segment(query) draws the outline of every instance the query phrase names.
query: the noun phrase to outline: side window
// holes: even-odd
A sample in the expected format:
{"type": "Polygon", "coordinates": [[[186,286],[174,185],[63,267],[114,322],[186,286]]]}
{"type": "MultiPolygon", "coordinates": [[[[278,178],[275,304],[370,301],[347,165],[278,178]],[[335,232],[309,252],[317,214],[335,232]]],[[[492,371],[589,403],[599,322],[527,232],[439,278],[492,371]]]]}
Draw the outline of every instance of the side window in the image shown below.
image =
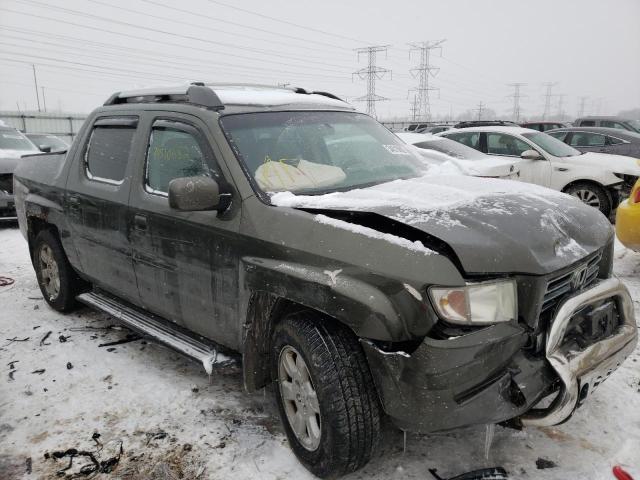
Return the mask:
{"type": "Polygon", "coordinates": [[[596,126],[596,122],[593,120],[585,120],[581,121],[579,126],[596,126]]]}
{"type": "Polygon", "coordinates": [[[157,121],[152,128],[147,152],[146,169],[146,189],[156,193],[167,193],[169,183],[172,179],[197,176],[212,176],[212,172],[208,165],[207,159],[197,131],[189,125],[171,121],[157,121]]]}
{"type": "Polygon", "coordinates": [[[487,133],[487,154],[514,156],[520,156],[525,151],[534,149],[526,143],[511,135],[496,133],[487,133]]]}
{"type": "Polygon", "coordinates": [[[84,156],[87,175],[90,179],[100,181],[119,184],[124,180],[126,168],[132,146],[137,124],[137,117],[129,118],[103,118],[96,121],[94,125],[86,147],[84,156]]]}
{"type": "Polygon", "coordinates": [[[574,132],[570,142],[570,146],[581,147],[595,147],[604,146],[606,142],[605,140],[605,136],[598,134],[578,132],[574,132]]]}
{"type": "Polygon", "coordinates": [[[467,133],[456,133],[446,136],[446,138],[449,138],[477,150],[480,150],[480,133],[476,132],[469,132],[467,133]]]}
{"type": "Polygon", "coordinates": [[[567,132],[563,132],[562,131],[558,132],[547,132],[547,134],[561,141],[564,141],[567,134],[567,132]]]}
{"type": "Polygon", "coordinates": [[[601,126],[603,127],[619,129],[624,130],[629,130],[626,126],[621,123],[612,121],[603,120],[602,122],[601,120],[601,126]]]}
{"type": "Polygon", "coordinates": [[[608,136],[607,135],[606,140],[609,145],[616,145],[625,143],[623,140],[615,137],[608,136]]]}

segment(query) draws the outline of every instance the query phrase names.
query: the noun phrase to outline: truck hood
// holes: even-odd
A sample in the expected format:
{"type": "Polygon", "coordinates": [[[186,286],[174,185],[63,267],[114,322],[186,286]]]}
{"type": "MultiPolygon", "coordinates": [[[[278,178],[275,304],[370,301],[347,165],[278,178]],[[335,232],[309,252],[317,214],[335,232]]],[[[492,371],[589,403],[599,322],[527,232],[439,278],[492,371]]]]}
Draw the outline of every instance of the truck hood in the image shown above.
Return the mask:
{"type": "MultiPolygon", "coordinates": [[[[482,179],[465,176],[429,176],[406,180],[400,180],[368,188],[315,196],[301,196],[286,192],[273,194],[271,200],[273,205],[302,208],[331,216],[333,211],[370,212],[407,225],[447,243],[454,250],[466,274],[516,273],[542,275],[564,268],[605,246],[612,239],[613,231],[609,221],[598,211],[562,193],[525,183],[486,178],[482,179]]],[[[353,222],[358,224],[358,215],[353,215],[353,222]]],[[[424,243],[429,243],[426,235],[424,243]]]]}
{"type": "Polygon", "coordinates": [[[580,165],[587,165],[601,168],[614,173],[618,173],[636,176],[640,176],[640,160],[632,157],[627,156],[592,152],[588,152],[581,155],[573,157],[564,157],[559,160],[580,165]]]}

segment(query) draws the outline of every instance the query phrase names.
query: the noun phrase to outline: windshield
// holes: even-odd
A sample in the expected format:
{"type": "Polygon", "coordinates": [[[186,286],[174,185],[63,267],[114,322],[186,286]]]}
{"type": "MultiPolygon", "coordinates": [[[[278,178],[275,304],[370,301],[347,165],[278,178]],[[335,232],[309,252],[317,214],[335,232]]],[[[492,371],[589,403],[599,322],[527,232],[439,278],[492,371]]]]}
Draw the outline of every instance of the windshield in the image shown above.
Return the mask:
{"type": "Polygon", "coordinates": [[[37,149],[30,140],[27,139],[23,134],[16,130],[2,130],[0,133],[0,150],[36,151],[37,149]]]}
{"type": "Polygon", "coordinates": [[[415,146],[424,149],[432,150],[443,153],[456,158],[465,160],[478,159],[484,155],[481,152],[455,141],[443,138],[443,139],[420,142],[413,145],[415,146]]]}
{"type": "Polygon", "coordinates": [[[553,137],[545,133],[522,133],[523,136],[550,154],[557,157],[568,157],[581,155],[581,152],[553,137]]]}
{"type": "Polygon", "coordinates": [[[68,146],[66,143],[59,138],[53,135],[39,134],[28,134],[27,137],[41,150],[46,147],[51,147],[52,152],[67,150],[68,146]]]}
{"type": "Polygon", "coordinates": [[[640,120],[629,120],[628,122],[631,126],[633,128],[638,132],[640,132],[640,120]]]}
{"type": "Polygon", "coordinates": [[[231,115],[221,118],[221,124],[249,173],[259,188],[265,192],[288,191],[309,194],[320,194],[332,191],[342,191],[402,179],[420,176],[425,172],[419,154],[380,124],[366,115],[349,112],[298,112],[267,112],[231,115]]]}

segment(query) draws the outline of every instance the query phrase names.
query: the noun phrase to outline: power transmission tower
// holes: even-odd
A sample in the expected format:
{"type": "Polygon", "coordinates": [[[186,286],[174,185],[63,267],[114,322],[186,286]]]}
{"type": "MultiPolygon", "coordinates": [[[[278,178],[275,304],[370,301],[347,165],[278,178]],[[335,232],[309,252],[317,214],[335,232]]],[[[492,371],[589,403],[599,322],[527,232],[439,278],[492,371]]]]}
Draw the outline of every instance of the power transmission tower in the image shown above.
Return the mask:
{"type": "Polygon", "coordinates": [[[588,98],[587,96],[582,96],[581,98],[580,96],[580,101],[578,113],[578,117],[580,117],[584,116],[585,110],[585,105],[588,98]]]}
{"type": "Polygon", "coordinates": [[[34,83],[36,93],[38,110],[39,112],[41,111],[39,95],[37,80],[35,65],[32,64],[33,71],[34,83]]]}
{"type": "Polygon", "coordinates": [[[542,119],[545,120],[550,113],[551,105],[552,91],[553,87],[557,85],[557,82],[548,82],[543,84],[546,88],[544,108],[542,119]]]}
{"type": "Polygon", "coordinates": [[[519,122],[521,112],[520,103],[520,99],[524,97],[520,91],[521,87],[526,86],[526,83],[512,83],[507,85],[514,88],[514,94],[509,96],[509,98],[513,98],[513,110],[512,115],[515,122],[519,122]]]}
{"type": "Polygon", "coordinates": [[[414,94],[412,103],[411,104],[410,108],[412,121],[416,121],[417,120],[418,112],[418,99],[416,95],[414,94]]]}
{"type": "Polygon", "coordinates": [[[478,111],[478,115],[477,119],[478,121],[482,119],[482,112],[485,106],[482,101],[478,103],[478,108],[473,111],[478,111]]]}
{"type": "Polygon", "coordinates": [[[447,40],[443,39],[435,41],[426,41],[408,44],[412,47],[410,50],[410,58],[413,51],[418,51],[420,56],[420,64],[416,67],[409,70],[413,78],[418,78],[418,87],[409,90],[409,93],[414,92],[417,94],[418,104],[418,110],[417,115],[421,120],[429,121],[431,116],[429,92],[438,89],[429,85],[429,78],[435,76],[440,69],[431,65],[431,51],[438,49],[442,51],[441,44],[447,40]]]}
{"type": "Polygon", "coordinates": [[[558,120],[562,120],[565,114],[564,110],[563,109],[564,97],[565,99],[566,94],[557,94],[558,100],[558,107],[557,114],[558,120]]]}
{"type": "Polygon", "coordinates": [[[366,54],[368,58],[368,66],[353,73],[352,75],[357,75],[359,78],[367,80],[367,91],[366,95],[354,99],[354,101],[365,101],[367,106],[366,113],[376,118],[376,113],[375,102],[388,99],[375,93],[376,87],[376,80],[381,79],[388,73],[392,74],[391,70],[381,68],[376,65],[377,53],[387,51],[388,46],[373,46],[356,49],[359,61],[361,54],[366,54]]]}

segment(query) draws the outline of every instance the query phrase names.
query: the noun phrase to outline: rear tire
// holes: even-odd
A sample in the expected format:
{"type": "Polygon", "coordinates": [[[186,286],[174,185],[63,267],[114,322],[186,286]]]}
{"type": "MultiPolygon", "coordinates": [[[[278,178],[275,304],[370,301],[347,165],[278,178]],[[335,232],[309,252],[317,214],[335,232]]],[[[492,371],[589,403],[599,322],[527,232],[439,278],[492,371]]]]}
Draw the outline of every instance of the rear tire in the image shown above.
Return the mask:
{"type": "Polygon", "coordinates": [[[37,236],[34,243],[33,256],[33,263],[40,289],[46,302],[57,311],[66,312],[77,306],[76,297],[82,290],[84,284],[70,265],[59,239],[54,233],[48,230],[43,230],[37,236]]]}
{"type": "Polygon", "coordinates": [[[578,182],[565,189],[564,192],[575,197],[587,205],[591,206],[598,209],[608,218],[612,210],[611,199],[606,191],[602,186],[587,182],[578,182]]]}
{"type": "Polygon", "coordinates": [[[299,312],[288,316],[276,326],[272,339],[271,367],[273,377],[276,381],[276,396],[281,417],[291,448],[304,466],[315,475],[322,478],[334,478],[355,471],[363,466],[370,460],[379,440],[381,411],[377,395],[364,353],[357,339],[349,329],[318,314],[299,312]]]}

